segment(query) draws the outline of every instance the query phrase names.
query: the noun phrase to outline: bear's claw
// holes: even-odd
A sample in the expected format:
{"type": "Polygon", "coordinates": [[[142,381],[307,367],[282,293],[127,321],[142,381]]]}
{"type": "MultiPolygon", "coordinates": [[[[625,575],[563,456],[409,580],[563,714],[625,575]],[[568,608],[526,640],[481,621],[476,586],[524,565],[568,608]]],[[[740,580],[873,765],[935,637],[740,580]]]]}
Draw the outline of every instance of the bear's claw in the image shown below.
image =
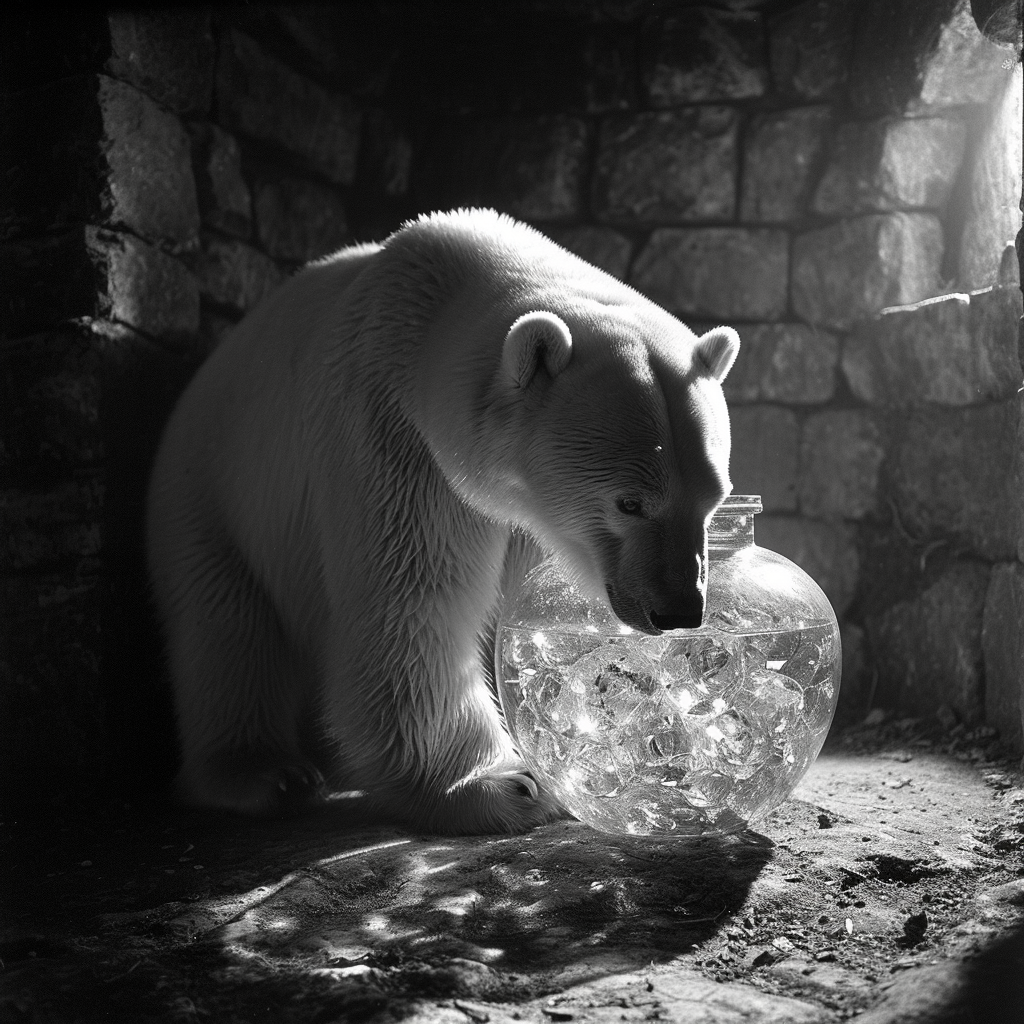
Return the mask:
{"type": "Polygon", "coordinates": [[[536,781],[533,777],[526,769],[521,770],[510,770],[501,772],[497,772],[489,777],[499,779],[504,779],[516,783],[526,790],[531,799],[535,801],[539,799],[539,788],[536,781]]]}
{"type": "Polygon", "coordinates": [[[299,763],[283,765],[273,772],[264,774],[269,783],[275,781],[280,795],[280,804],[282,809],[297,809],[310,804],[318,803],[323,799],[325,791],[325,780],[317,768],[310,764],[299,763]]]}
{"type": "Polygon", "coordinates": [[[261,816],[288,815],[324,801],[326,789],[324,778],[314,765],[303,759],[278,759],[262,752],[231,752],[218,754],[195,766],[191,765],[180,774],[176,782],[177,797],[184,803],[193,806],[222,808],[246,815],[261,816]]]}

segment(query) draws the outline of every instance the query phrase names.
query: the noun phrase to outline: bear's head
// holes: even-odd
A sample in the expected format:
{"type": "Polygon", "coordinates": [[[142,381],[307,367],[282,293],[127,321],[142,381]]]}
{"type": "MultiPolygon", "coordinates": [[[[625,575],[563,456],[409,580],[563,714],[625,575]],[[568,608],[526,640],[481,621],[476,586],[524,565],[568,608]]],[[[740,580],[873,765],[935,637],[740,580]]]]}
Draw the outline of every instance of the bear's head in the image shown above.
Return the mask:
{"type": "Polygon", "coordinates": [[[586,297],[554,311],[529,311],[516,319],[505,337],[500,372],[512,442],[504,456],[512,464],[527,526],[592,595],[606,598],[619,620],[647,634],[701,626],[707,585],[707,530],[712,514],[729,492],[730,428],[721,383],[737,355],[740,340],[732,328],[717,328],[698,338],[670,314],[642,300],[615,304],[586,297]]]}
{"type": "Polygon", "coordinates": [[[391,240],[384,251],[403,262],[406,293],[428,312],[413,343],[417,352],[409,413],[452,491],[488,521],[525,530],[561,562],[590,595],[607,601],[623,623],[647,633],[701,625],[707,581],[707,528],[712,514],[729,492],[730,430],[721,384],[737,355],[740,340],[731,328],[717,328],[699,338],[680,321],[629,286],[562,249],[536,231],[492,211],[458,211],[423,218],[391,240]]]}

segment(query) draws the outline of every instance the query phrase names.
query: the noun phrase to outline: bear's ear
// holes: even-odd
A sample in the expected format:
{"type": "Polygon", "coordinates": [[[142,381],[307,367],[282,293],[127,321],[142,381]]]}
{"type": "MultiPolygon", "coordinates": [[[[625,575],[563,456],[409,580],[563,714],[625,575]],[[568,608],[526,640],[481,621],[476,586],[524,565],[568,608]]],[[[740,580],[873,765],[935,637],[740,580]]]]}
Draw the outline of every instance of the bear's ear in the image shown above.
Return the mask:
{"type": "Polygon", "coordinates": [[[736,331],[729,327],[718,327],[706,333],[698,339],[695,351],[696,355],[710,373],[719,381],[723,380],[732,366],[739,352],[740,340],[736,331]]]}
{"type": "Polygon", "coordinates": [[[563,320],[553,313],[544,311],[535,311],[523,315],[514,322],[505,339],[502,358],[502,366],[505,378],[518,387],[526,387],[533,378],[542,359],[545,370],[552,377],[557,376],[569,362],[572,349],[571,333],[563,320]]]}

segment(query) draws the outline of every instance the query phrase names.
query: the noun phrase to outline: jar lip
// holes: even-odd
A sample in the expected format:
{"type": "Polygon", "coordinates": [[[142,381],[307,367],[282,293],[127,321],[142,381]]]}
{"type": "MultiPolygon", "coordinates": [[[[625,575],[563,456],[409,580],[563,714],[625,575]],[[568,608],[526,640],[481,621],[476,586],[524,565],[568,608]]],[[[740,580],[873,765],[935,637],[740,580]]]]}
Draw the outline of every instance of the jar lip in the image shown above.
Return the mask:
{"type": "Polygon", "coordinates": [[[763,509],[760,495],[730,495],[726,497],[713,515],[743,512],[761,513],[763,509]]]}

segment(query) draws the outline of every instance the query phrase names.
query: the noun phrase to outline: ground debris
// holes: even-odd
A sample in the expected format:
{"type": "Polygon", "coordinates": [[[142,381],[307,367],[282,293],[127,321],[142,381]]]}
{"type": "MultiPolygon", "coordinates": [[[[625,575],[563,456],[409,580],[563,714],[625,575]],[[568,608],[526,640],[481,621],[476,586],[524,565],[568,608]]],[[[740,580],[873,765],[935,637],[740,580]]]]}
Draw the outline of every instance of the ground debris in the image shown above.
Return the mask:
{"type": "MultiPolygon", "coordinates": [[[[473,1024],[709,1020],[833,1021],[860,1014],[868,1024],[892,1024],[913,999],[983,999],[976,986],[1008,991],[1024,977],[1024,959],[1014,960],[1024,930],[1024,785],[1013,765],[991,765],[919,745],[918,725],[882,720],[872,728],[887,739],[873,750],[863,729],[853,744],[835,743],[788,801],[749,836],[681,843],[604,836],[566,820],[525,835],[466,838],[411,836],[373,824],[319,819],[256,823],[167,812],[129,821],[80,821],[6,832],[13,874],[26,883],[0,935],[0,1018],[92,1023],[115,1019],[303,1022],[336,1020],[473,1024]],[[205,870],[165,874],[163,858],[193,857],[205,870]]],[[[959,752],[982,749],[987,738],[959,730],[959,752]]]]}
{"type": "Polygon", "coordinates": [[[919,912],[911,915],[903,922],[904,942],[909,945],[915,945],[919,943],[923,940],[928,924],[928,916],[923,910],[919,912]]]}

